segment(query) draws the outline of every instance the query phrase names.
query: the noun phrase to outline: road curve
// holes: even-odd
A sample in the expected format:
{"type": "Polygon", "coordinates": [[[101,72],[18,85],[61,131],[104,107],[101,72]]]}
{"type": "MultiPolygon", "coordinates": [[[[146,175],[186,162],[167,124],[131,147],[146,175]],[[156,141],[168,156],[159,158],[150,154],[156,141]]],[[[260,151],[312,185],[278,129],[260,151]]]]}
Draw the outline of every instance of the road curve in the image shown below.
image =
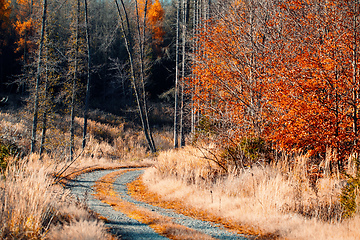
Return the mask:
{"type": "MultiPolygon", "coordinates": [[[[158,234],[151,228],[147,225],[129,217],[123,213],[115,210],[110,205],[100,201],[93,196],[95,182],[102,177],[117,170],[103,170],[86,173],[81,175],[69,182],[68,186],[73,194],[81,201],[85,202],[90,209],[104,217],[108,220],[106,225],[111,231],[111,233],[126,240],[149,239],[157,240],[164,239],[169,239],[158,234]]],[[[176,223],[210,236],[216,239],[240,239],[245,240],[250,238],[227,231],[220,226],[213,223],[194,219],[174,212],[174,211],[150,205],[146,203],[138,201],[129,196],[127,189],[126,184],[135,180],[138,176],[142,174],[144,170],[137,170],[133,171],[127,171],[119,175],[113,184],[114,189],[121,199],[131,203],[133,203],[140,207],[148,209],[164,216],[172,218],[176,223]]]]}

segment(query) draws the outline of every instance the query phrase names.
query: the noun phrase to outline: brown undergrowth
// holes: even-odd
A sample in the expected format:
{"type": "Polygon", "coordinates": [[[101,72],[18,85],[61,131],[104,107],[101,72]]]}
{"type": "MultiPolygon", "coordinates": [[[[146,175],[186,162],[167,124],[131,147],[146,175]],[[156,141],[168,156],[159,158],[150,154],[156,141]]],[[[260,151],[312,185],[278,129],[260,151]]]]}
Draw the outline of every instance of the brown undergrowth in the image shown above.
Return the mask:
{"type": "Polygon", "coordinates": [[[118,175],[126,172],[126,170],[123,170],[110,173],[101,178],[96,182],[94,188],[95,192],[95,197],[104,202],[112,206],[115,210],[120,211],[125,214],[129,217],[137,220],[151,227],[157,233],[170,239],[200,239],[209,240],[213,238],[205,234],[203,234],[197,231],[181,225],[175,223],[172,218],[160,215],[150,210],[140,207],[139,207],[132,203],[122,200],[113,189],[112,185],[118,175]]]}

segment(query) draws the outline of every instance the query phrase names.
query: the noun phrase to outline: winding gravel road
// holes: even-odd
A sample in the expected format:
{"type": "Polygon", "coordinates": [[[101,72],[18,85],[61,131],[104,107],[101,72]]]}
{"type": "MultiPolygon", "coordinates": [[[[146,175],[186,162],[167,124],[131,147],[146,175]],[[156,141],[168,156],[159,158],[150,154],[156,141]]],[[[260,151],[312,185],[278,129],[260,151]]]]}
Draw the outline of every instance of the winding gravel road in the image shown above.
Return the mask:
{"type": "MultiPolygon", "coordinates": [[[[128,217],[124,214],[118,211],[116,211],[109,205],[100,201],[93,196],[93,186],[98,179],[110,173],[118,170],[103,170],[82,174],[69,183],[68,186],[71,190],[72,194],[76,196],[82,201],[86,202],[90,209],[105,217],[109,220],[106,224],[113,234],[127,240],[148,239],[157,240],[169,238],[161,236],[154,232],[154,230],[147,225],[128,217]]],[[[156,212],[164,216],[172,217],[176,223],[196,230],[217,239],[239,239],[246,240],[245,236],[236,234],[228,231],[216,224],[209,222],[194,219],[174,212],[174,211],[150,205],[146,203],[135,200],[128,194],[126,184],[135,180],[139,175],[143,173],[143,170],[137,170],[133,171],[129,171],[119,175],[116,179],[113,185],[114,189],[123,200],[134,203],[139,206],[156,212]]]]}

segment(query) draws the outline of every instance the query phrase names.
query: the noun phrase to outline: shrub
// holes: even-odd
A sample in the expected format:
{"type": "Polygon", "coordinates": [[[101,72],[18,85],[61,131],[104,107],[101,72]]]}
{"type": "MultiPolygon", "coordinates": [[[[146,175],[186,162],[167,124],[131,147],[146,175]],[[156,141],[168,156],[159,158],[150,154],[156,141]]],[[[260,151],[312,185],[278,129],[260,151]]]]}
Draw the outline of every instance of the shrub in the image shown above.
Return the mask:
{"type": "Polygon", "coordinates": [[[342,192],[340,197],[340,201],[343,209],[343,217],[347,218],[351,217],[356,213],[358,212],[358,207],[360,203],[360,163],[358,158],[356,158],[355,161],[356,167],[356,171],[357,169],[355,176],[352,176],[348,174],[345,175],[349,178],[348,179],[345,186],[343,187],[342,192]]]}
{"type": "Polygon", "coordinates": [[[10,156],[15,156],[20,152],[17,146],[13,144],[5,144],[1,142],[0,143],[0,168],[1,170],[5,170],[6,169],[8,164],[8,160],[10,156]]]}
{"type": "Polygon", "coordinates": [[[7,157],[9,157],[10,153],[8,148],[4,145],[0,143],[0,168],[3,170],[5,170],[7,166],[7,157]]]}
{"type": "Polygon", "coordinates": [[[235,166],[236,169],[250,167],[258,161],[265,159],[270,151],[266,146],[265,142],[262,138],[256,137],[250,137],[248,138],[243,138],[239,144],[229,144],[222,147],[222,151],[220,154],[221,159],[228,165],[235,166]]]}

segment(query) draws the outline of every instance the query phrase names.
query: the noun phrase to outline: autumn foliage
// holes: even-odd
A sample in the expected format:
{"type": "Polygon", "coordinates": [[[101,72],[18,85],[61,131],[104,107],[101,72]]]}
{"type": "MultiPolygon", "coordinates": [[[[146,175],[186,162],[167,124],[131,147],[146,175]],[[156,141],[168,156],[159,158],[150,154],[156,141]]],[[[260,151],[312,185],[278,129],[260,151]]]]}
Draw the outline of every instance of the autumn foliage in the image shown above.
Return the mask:
{"type": "Polygon", "coordinates": [[[7,44],[5,40],[8,33],[8,29],[10,22],[10,15],[11,11],[10,4],[7,0],[0,0],[0,55],[1,53],[1,48],[7,44]]]}
{"type": "Polygon", "coordinates": [[[345,159],[351,154],[359,152],[358,136],[359,128],[359,42],[359,3],[341,0],[323,1],[290,0],[261,2],[255,1],[242,1],[234,0],[217,9],[213,18],[203,24],[196,39],[197,50],[193,67],[193,77],[189,79],[190,91],[193,96],[194,109],[211,122],[216,133],[216,141],[221,145],[226,144],[237,145],[245,138],[254,137],[264,139],[273,149],[304,153],[310,156],[323,156],[328,148],[338,152],[338,166],[343,167],[345,159]]]}
{"type": "Polygon", "coordinates": [[[16,3],[16,7],[14,10],[14,17],[12,20],[17,36],[16,46],[17,45],[16,52],[20,52],[24,51],[25,57],[27,53],[34,52],[37,48],[36,40],[34,38],[40,26],[39,22],[39,18],[37,17],[36,12],[38,8],[40,3],[38,1],[24,0],[17,0],[16,3]]]}
{"type": "Polygon", "coordinates": [[[163,37],[165,33],[162,26],[163,21],[164,17],[164,11],[159,0],[154,0],[156,1],[152,4],[151,5],[148,14],[148,20],[153,33],[153,38],[157,43],[161,43],[163,41],[163,37]]]}
{"type": "Polygon", "coordinates": [[[144,19],[144,10],[146,10],[146,23],[149,27],[150,30],[152,34],[152,38],[154,39],[156,45],[163,41],[163,37],[165,33],[162,25],[164,17],[164,13],[165,13],[159,0],[155,0],[155,2],[152,0],[138,0],[137,3],[138,11],[140,19],[144,19]]]}

